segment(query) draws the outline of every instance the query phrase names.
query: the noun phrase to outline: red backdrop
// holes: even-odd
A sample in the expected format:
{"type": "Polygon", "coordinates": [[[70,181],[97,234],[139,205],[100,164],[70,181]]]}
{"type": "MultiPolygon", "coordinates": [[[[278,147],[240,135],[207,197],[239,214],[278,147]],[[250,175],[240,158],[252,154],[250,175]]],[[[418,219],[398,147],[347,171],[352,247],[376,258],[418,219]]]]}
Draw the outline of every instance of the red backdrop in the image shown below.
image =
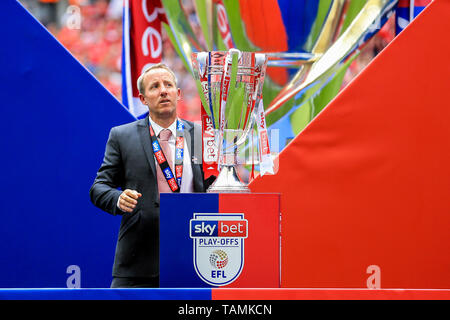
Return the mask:
{"type": "Polygon", "coordinates": [[[280,194],[220,194],[219,199],[219,212],[224,213],[244,213],[245,217],[248,221],[248,237],[244,240],[245,256],[244,267],[241,274],[237,280],[225,287],[230,288],[278,288],[280,285],[280,273],[279,230],[280,194]]]}
{"type": "Polygon", "coordinates": [[[281,192],[282,232],[282,287],[366,287],[368,277],[367,268],[373,264],[380,268],[379,284],[384,288],[450,288],[450,62],[450,42],[447,34],[450,29],[450,0],[435,0],[350,84],[329,105],[280,155],[280,165],[278,174],[257,179],[250,186],[253,192],[281,192]]]}

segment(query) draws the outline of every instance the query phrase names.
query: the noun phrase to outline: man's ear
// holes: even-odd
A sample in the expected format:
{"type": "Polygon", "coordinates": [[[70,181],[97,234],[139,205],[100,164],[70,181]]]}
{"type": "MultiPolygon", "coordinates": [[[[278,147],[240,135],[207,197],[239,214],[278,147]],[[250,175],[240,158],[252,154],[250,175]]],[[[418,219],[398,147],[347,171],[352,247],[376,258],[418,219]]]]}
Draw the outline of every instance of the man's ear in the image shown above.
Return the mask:
{"type": "Polygon", "coordinates": [[[139,94],[139,98],[142,103],[142,104],[146,105],[145,98],[140,92],[139,94]]]}
{"type": "Polygon", "coordinates": [[[177,100],[181,100],[181,89],[179,88],[177,88],[177,100]]]}

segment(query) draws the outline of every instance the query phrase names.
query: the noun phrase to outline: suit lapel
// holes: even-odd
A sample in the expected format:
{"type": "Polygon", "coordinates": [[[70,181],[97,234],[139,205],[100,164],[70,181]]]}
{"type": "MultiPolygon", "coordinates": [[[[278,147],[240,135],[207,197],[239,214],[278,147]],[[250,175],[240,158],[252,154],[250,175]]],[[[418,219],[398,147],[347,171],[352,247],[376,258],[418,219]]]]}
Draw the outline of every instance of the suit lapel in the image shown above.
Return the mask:
{"type": "Polygon", "coordinates": [[[182,120],[185,126],[185,129],[188,134],[188,139],[186,139],[187,148],[188,148],[191,161],[192,172],[193,172],[194,191],[199,192],[204,192],[203,182],[203,178],[201,166],[195,163],[199,161],[195,159],[197,157],[194,153],[194,149],[191,147],[194,146],[195,140],[195,133],[194,126],[190,123],[184,120],[182,120]]]}
{"type": "Polygon", "coordinates": [[[185,127],[185,133],[188,133],[188,135],[185,134],[185,138],[187,135],[188,139],[184,139],[186,140],[187,147],[189,151],[189,153],[192,157],[192,148],[191,150],[193,136],[194,132],[193,128],[194,128],[190,123],[184,120],[181,120],[185,127]]]}
{"type": "Polygon", "coordinates": [[[147,117],[139,121],[138,122],[138,131],[141,143],[144,150],[144,152],[151,168],[154,177],[156,177],[156,170],[155,163],[152,146],[151,143],[151,139],[149,129],[149,121],[148,117],[147,117]]]}

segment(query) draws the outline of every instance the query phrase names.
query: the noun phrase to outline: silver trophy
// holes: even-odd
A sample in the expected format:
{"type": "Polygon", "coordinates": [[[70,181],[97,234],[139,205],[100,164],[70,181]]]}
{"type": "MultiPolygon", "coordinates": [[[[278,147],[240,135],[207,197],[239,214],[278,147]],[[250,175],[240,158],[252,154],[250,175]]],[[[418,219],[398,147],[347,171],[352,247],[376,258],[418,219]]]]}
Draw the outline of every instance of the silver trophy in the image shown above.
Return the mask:
{"type": "Polygon", "coordinates": [[[251,192],[239,176],[237,166],[248,164],[252,159],[256,161],[254,156],[247,156],[254,154],[254,140],[253,133],[256,117],[257,107],[262,97],[262,89],[267,62],[266,55],[252,52],[242,52],[236,49],[232,49],[228,51],[222,51],[200,52],[192,54],[192,67],[195,79],[200,92],[204,114],[208,116],[213,130],[209,130],[207,138],[204,130],[203,142],[205,147],[205,139],[210,139],[209,146],[215,148],[217,155],[216,161],[218,166],[219,176],[206,192],[251,192]]]}
{"type": "Polygon", "coordinates": [[[202,0],[184,1],[161,0],[170,27],[165,28],[174,46],[187,69],[191,69],[192,53],[200,51],[224,50],[235,48],[245,51],[266,53],[268,60],[266,78],[263,91],[265,116],[268,129],[282,131],[279,139],[280,151],[314,119],[338,93],[343,83],[343,75],[352,61],[361,50],[359,50],[383,25],[394,12],[399,0],[393,0],[263,1],[202,0]]]}

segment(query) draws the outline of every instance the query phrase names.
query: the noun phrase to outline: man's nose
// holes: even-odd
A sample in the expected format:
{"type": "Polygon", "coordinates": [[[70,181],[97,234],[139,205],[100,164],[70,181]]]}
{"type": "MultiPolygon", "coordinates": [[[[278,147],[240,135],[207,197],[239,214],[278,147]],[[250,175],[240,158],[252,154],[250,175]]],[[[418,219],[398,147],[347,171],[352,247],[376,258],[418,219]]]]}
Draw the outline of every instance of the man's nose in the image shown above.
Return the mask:
{"type": "Polygon", "coordinates": [[[168,91],[168,89],[165,85],[161,85],[160,90],[160,94],[163,95],[167,95],[168,91]]]}

